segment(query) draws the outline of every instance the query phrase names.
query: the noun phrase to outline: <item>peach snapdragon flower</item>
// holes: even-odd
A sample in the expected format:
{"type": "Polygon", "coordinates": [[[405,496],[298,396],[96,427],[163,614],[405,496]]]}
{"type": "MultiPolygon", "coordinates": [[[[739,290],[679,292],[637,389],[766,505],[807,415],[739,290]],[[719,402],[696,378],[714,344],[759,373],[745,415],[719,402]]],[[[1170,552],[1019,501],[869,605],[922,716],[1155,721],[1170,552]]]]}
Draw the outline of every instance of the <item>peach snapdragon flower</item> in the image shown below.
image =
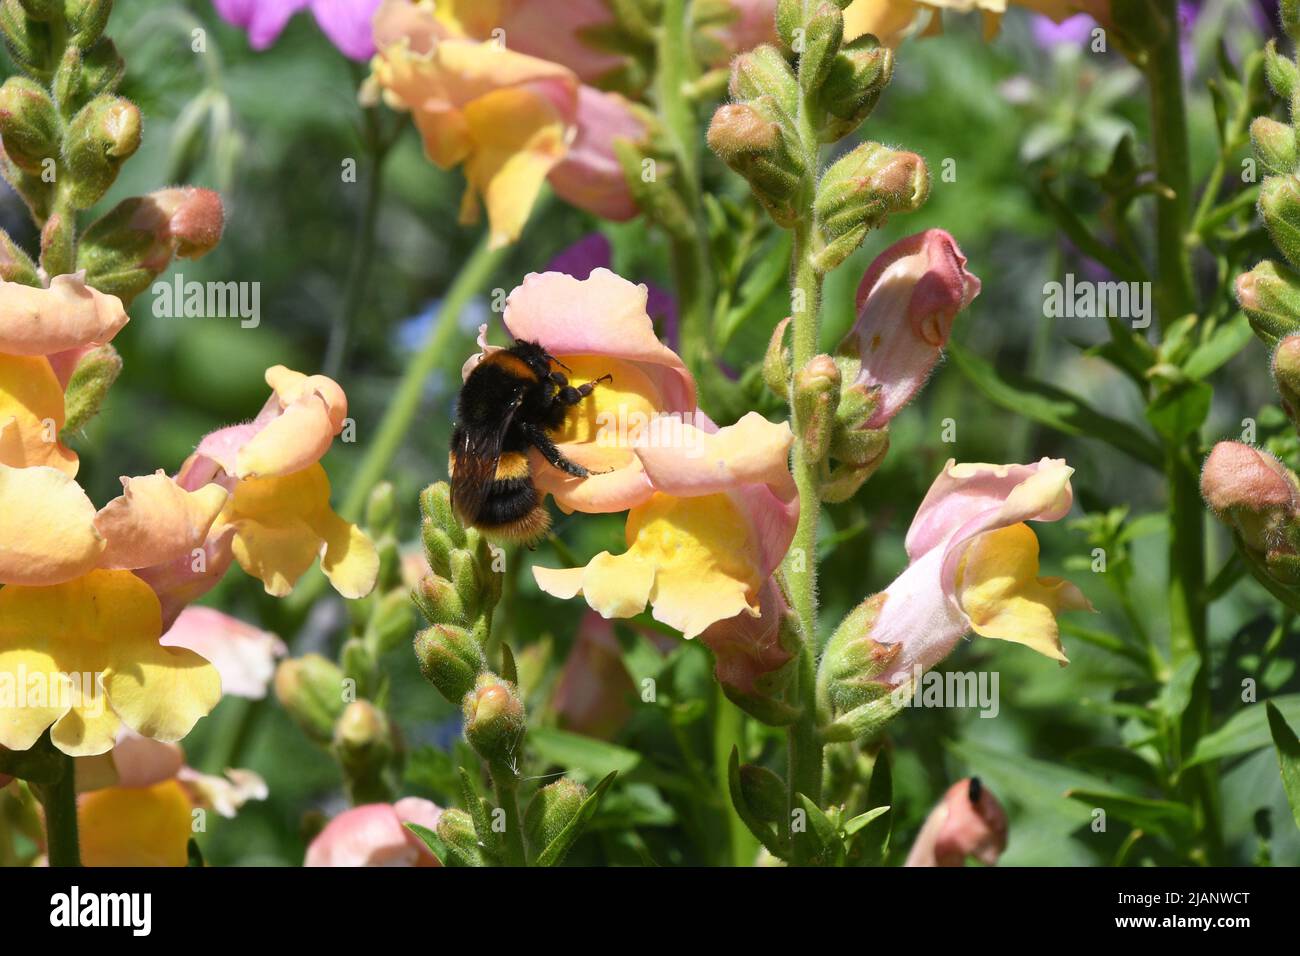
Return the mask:
{"type": "MultiPolygon", "coordinates": [[[[600,552],[584,568],[532,569],[541,589],[562,599],[581,595],[605,618],[633,617],[650,604],[654,617],[692,638],[716,622],[741,614],[760,615],[760,592],[788,549],[797,521],[798,499],[787,461],[793,438],[787,423],[773,424],[752,412],[730,427],[718,428],[696,405],[696,385],[678,356],[656,339],[646,308],[648,291],[600,267],[583,280],[561,273],[532,274],[507,298],[503,324],[516,339],[536,342],[569,368],[573,385],[611,376],[572,412],[556,441],[561,452],[593,473],[578,479],[554,469],[535,451],[530,455],[536,487],[553,495],[562,510],[596,513],[628,511],[625,552],[600,552]]],[[[468,375],[481,356],[468,360],[463,373],[468,375]]]]}
{"type": "Polygon", "coordinates": [[[370,804],[352,808],[338,815],[321,831],[308,847],[304,865],[310,867],[353,867],[376,866],[421,867],[439,866],[438,860],[419,838],[403,824],[414,823],[435,830],[442,811],[436,804],[421,798],[407,797],[390,804],[370,804]]]}
{"type": "Polygon", "coordinates": [[[904,865],[908,867],[962,867],[970,857],[990,866],[995,864],[1007,846],[1008,820],[1002,805],[977,776],[958,781],[950,787],[929,814],[910,850],[904,865]]]}
{"type": "Polygon", "coordinates": [[[846,42],[868,33],[875,35],[884,45],[895,47],[907,36],[919,32],[926,37],[942,33],[941,14],[945,11],[964,13],[979,12],[983,20],[985,38],[990,39],[998,33],[1003,15],[1011,5],[1021,6],[1060,22],[1078,13],[1088,13],[1101,22],[1108,20],[1110,0],[853,0],[844,10],[844,35],[846,42]]]}
{"type": "Polygon", "coordinates": [[[489,9],[470,12],[463,4],[436,11],[429,1],[386,0],[376,15],[374,25],[377,52],[364,96],[373,97],[378,90],[391,108],[409,111],[422,137],[427,157],[442,169],[462,166],[468,185],[460,209],[463,224],[477,221],[480,199],[487,209],[492,245],[500,246],[517,239],[544,182],[549,181],[561,198],[596,215],[615,220],[629,219],[637,212],[612,146],[618,137],[639,142],[646,134],[645,125],[620,96],[583,85],[577,73],[548,53],[564,51],[543,41],[556,34],[555,25],[567,22],[566,15],[534,8],[516,24],[501,25],[489,9]],[[528,37],[535,43],[526,49],[510,40],[528,37]],[[505,29],[506,43],[498,42],[497,29],[505,29]],[[553,21],[540,31],[533,27],[547,20],[553,21]]]}

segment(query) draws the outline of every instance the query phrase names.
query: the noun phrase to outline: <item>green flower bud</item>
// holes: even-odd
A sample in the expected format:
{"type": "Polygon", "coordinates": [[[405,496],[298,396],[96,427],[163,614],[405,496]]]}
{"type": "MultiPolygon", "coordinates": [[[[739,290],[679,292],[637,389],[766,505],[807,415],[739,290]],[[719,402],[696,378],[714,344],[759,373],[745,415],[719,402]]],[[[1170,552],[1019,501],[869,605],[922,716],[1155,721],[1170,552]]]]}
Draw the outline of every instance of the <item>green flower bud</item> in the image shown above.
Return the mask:
{"type": "Polygon", "coordinates": [[[795,202],[801,190],[804,173],[804,161],[797,148],[797,139],[783,131],[781,111],[772,96],[764,95],[748,103],[723,105],[715,113],[708,131],[708,144],[728,166],[748,180],[755,196],[778,225],[789,228],[798,218],[795,202]]]}
{"type": "Polygon", "coordinates": [[[383,799],[388,795],[381,778],[395,751],[392,726],[384,713],[368,700],[357,700],[347,705],[334,727],[332,750],[342,769],[354,802],[372,802],[383,799]]]}
{"type": "Polygon", "coordinates": [[[412,590],[411,597],[426,619],[431,623],[465,623],[468,619],[460,595],[450,581],[438,575],[430,573],[424,576],[412,590]]]}
{"type": "Polygon", "coordinates": [[[340,652],[340,664],[345,678],[351,680],[360,694],[368,694],[374,691],[373,683],[377,673],[377,665],[374,652],[359,637],[350,637],[344,642],[340,652]]]}
{"type": "Polygon", "coordinates": [[[125,65],[113,42],[106,38],[102,38],[88,49],[83,50],[75,46],[68,47],[54,78],[54,91],[60,110],[65,117],[73,116],[96,96],[116,92],[125,71],[125,65]]]}
{"type": "Polygon", "coordinates": [[[15,166],[36,176],[42,173],[45,161],[58,156],[61,133],[61,124],[53,102],[43,88],[37,83],[25,77],[11,76],[0,88],[0,133],[5,151],[15,166]]]}
{"type": "Polygon", "coordinates": [[[409,596],[399,588],[385,593],[378,601],[367,624],[367,634],[378,653],[382,654],[395,647],[409,635],[413,624],[413,618],[409,596]]]}
{"type": "Polygon", "coordinates": [[[524,818],[525,835],[529,844],[538,853],[547,848],[561,832],[576,816],[588,794],[586,787],[567,778],[562,778],[536,791],[527,808],[524,818]]]}
{"type": "Polygon", "coordinates": [[[1270,86],[1279,98],[1290,103],[1298,86],[1298,69],[1294,60],[1277,51],[1275,40],[1270,39],[1266,45],[1264,53],[1265,76],[1270,86]]]}
{"type": "Polygon", "coordinates": [[[1300,331],[1300,277],[1284,266],[1269,260],[1263,260],[1250,271],[1237,276],[1236,293],[1239,304],[1246,314],[1255,334],[1270,347],[1275,346],[1281,338],[1300,331]]]}
{"type": "Polygon", "coordinates": [[[141,139],[141,118],[138,108],[127,99],[110,95],[98,96],[80,110],[70,123],[65,144],[65,160],[71,183],[67,188],[71,200],[76,208],[85,209],[95,204],[114,183],[122,163],[138,150],[141,139]]]}
{"type": "Polygon", "coordinates": [[[884,224],[890,214],[918,209],[928,195],[929,183],[928,171],[922,158],[914,153],[893,150],[876,143],[863,143],[827,169],[818,187],[815,208],[825,245],[814,261],[814,268],[823,273],[835,267],[859,245],[867,232],[884,224]]]}
{"type": "Polygon", "coordinates": [[[438,482],[427,486],[420,494],[420,505],[422,515],[429,518],[450,537],[456,546],[464,547],[465,541],[465,530],[457,519],[451,506],[450,487],[447,482],[438,482]]]}
{"type": "Polygon", "coordinates": [[[289,658],[279,663],[274,680],[274,686],[278,698],[290,716],[309,737],[321,743],[329,743],[332,739],[335,722],[344,710],[344,674],[336,664],[317,654],[309,654],[299,658],[289,658]]]}
{"type": "Polygon", "coordinates": [[[830,448],[841,385],[840,371],[831,356],[822,354],[814,357],[795,375],[793,386],[793,402],[801,447],[807,460],[817,462],[824,460],[830,448]]]}
{"type": "Polygon", "coordinates": [[[766,352],[762,369],[763,381],[772,393],[783,401],[789,402],[790,366],[790,351],[786,346],[785,341],[791,318],[787,317],[776,326],[772,335],[766,352]]]}
{"type": "Polygon", "coordinates": [[[47,275],[67,274],[75,271],[75,248],[76,228],[75,215],[69,210],[59,208],[52,212],[46,220],[41,232],[41,249],[40,256],[41,264],[47,275]]]}
{"type": "Polygon", "coordinates": [[[757,818],[763,822],[776,823],[785,819],[787,812],[786,786],[783,780],[771,770],[757,765],[747,764],[739,766],[740,786],[747,805],[757,818]]]}
{"type": "Polygon", "coordinates": [[[1253,149],[1260,161],[1270,172],[1283,175],[1293,172],[1297,163],[1297,139],[1295,130],[1290,126],[1262,116],[1255,119],[1250,125],[1250,135],[1253,149]]]}
{"type": "Polygon", "coordinates": [[[18,0],[27,16],[36,21],[48,22],[56,16],[62,16],[64,7],[63,0],[18,0]]]}
{"type": "Polygon", "coordinates": [[[63,428],[63,434],[73,434],[82,428],[98,413],[108,392],[120,374],[123,364],[120,357],[112,345],[106,344],[91,350],[81,357],[70,378],[65,393],[65,422],[63,428]]]}
{"type": "Polygon", "coordinates": [[[414,649],[422,675],[451,703],[461,703],[474,688],[479,675],[486,670],[487,665],[481,646],[466,629],[452,625],[440,624],[421,631],[414,638],[414,649]]]}
{"type": "Polygon", "coordinates": [[[32,286],[40,286],[41,283],[36,265],[21,247],[14,242],[7,232],[0,230],[0,280],[32,286]]]}
{"type": "Polygon", "coordinates": [[[472,818],[465,811],[454,808],[442,810],[436,828],[437,836],[464,862],[474,865],[482,865],[482,855],[472,818]]]}
{"type": "Polygon", "coordinates": [[[776,27],[778,35],[787,48],[794,48],[796,41],[796,32],[803,27],[803,0],[778,0],[776,14],[776,27]]]}
{"type": "Polygon", "coordinates": [[[766,94],[771,96],[786,118],[792,122],[799,108],[799,87],[794,73],[781,52],[772,45],[764,44],[736,57],[732,63],[729,86],[729,91],[733,99],[738,102],[750,101],[766,94]]]}
{"type": "Polygon", "coordinates": [[[843,40],[843,15],[838,6],[829,2],[822,2],[814,10],[806,25],[799,62],[799,82],[804,91],[810,93],[818,89],[830,71],[843,40]]]}
{"type": "Polygon", "coordinates": [[[113,4],[112,0],[66,0],[66,12],[70,41],[83,49],[89,48],[101,37],[111,13],[113,4]]]}
{"type": "Polygon", "coordinates": [[[51,35],[48,26],[31,17],[19,0],[0,0],[0,33],[12,58],[21,69],[43,79],[47,77],[51,55],[51,35]]]}
{"type": "Polygon", "coordinates": [[[426,560],[433,570],[443,576],[450,574],[450,555],[456,546],[449,534],[431,517],[424,517],[421,523],[421,536],[426,560]]]}
{"type": "Polygon", "coordinates": [[[464,549],[454,549],[450,556],[450,579],[463,611],[464,619],[474,619],[484,608],[484,596],[477,559],[473,553],[464,549]]]}
{"type": "Polygon", "coordinates": [[[871,630],[884,602],[884,594],[879,594],[862,602],[844,618],[827,644],[818,669],[817,683],[819,703],[837,713],[844,713],[887,694],[890,689],[873,680],[887,668],[900,649],[902,645],[881,646],[871,638],[871,630]]]}
{"type": "Polygon", "coordinates": [[[817,101],[826,114],[818,139],[825,143],[835,142],[852,132],[869,116],[892,77],[893,53],[887,47],[882,47],[874,36],[865,35],[849,43],[836,55],[817,94],[817,101]]]}
{"type": "Polygon", "coordinates": [[[372,535],[377,536],[393,532],[396,519],[396,496],[392,482],[382,481],[373,488],[367,500],[365,515],[365,525],[372,535]]]}
{"type": "Polygon", "coordinates": [[[495,769],[514,774],[518,771],[519,751],[525,728],[524,708],[515,685],[491,673],[482,673],[478,678],[473,689],[465,695],[462,706],[465,723],[465,737],[476,752],[495,769]]]}
{"type": "Polygon", "coordinates": [[[103,292],[117,295],[126,305],[172,262],[173,257],[198,258],[210,251],[219,240],[223,229],[224,215],[219,195],[210,190],[193,187],[176,187],[125,200],[88,227],[78,246],[78,264],[87,270],[87,283],[103,292]]]}
{"type": "Polygon", "coordinates": [[[1258,207],[1273,243],[1294,268],[1300,268],[1300,179],[1293,175],[1267,177],[1262,184],[1258,207]]]}
{"type": "MultiPolygon", "coordinates": [[[[845,433],[843,439],[832,443],[832,465],[818,481],[818,493],[820,500],[829,503],[838,503],[849,500],[874,473],[883,461],[889,446],[888,426],[876,429],[845,433]],[[854,457],[839,458],[836,452],[837,447],[843,453],[854,457]]],[[[837,429],[837,438],[842,434],[837,429]]]]}
{"type": "Polygon", "coordinates": [[[1273,376],[1286,411],[1294,424],[1297,420],[1297,414],[1300,410],[1300,334],[1294,334],[1282,339],[1274,352],[1271,364],[1273,376]]]}

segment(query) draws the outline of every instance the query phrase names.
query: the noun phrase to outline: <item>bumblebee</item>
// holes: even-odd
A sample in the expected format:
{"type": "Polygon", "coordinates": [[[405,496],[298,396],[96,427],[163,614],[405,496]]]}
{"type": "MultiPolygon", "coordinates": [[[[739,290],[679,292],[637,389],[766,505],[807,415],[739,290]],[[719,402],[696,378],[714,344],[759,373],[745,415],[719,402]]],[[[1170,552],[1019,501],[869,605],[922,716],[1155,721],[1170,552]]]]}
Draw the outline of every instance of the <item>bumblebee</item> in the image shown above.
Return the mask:
{"type": "Polygon", "coordinates": [[[462,525],[475,527],[491,537],[531,544],[549,528],[549,517],[532,479],[528,451],[535,447],[551,465],[579,479],[591,474],[585,467],[565,457],[550,436],[562,428],[569,410],[587,398],[599,384],[613,380],[609,374],[575,388],[555,366],[570,371],[537,343],[519,340],[512,347],[488,353],[465,380],[457,401],[457,423],[453,431],[449,462],[452,507],[462,525]]]}

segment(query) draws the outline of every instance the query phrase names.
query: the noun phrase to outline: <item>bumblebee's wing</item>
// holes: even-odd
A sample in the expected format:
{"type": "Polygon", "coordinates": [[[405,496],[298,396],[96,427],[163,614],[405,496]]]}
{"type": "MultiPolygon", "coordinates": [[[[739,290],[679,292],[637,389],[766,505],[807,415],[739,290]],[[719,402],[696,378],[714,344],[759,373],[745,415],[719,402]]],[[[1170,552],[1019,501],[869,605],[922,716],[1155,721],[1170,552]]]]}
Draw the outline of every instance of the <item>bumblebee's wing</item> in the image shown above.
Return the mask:
{"type": "Polygon", "coordinates": [[[459,425],[453,432],[451,455],[451,501],[454,512],[465,527],[471,526],[477,518],[495,477],[502,451],[502,445],[515,413],[522,401],[522,395],[513,400],[497,425],[491,428],[467,428],[459,425]]]}

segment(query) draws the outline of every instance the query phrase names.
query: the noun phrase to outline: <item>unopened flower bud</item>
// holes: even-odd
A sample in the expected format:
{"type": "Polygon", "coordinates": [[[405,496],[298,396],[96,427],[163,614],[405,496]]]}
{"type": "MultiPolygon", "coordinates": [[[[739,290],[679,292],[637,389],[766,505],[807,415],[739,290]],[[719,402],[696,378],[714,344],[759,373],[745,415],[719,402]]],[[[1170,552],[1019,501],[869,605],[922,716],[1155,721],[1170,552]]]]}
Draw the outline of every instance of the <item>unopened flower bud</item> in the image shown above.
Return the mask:
{"type": "Polygon", "coordinates": [[[65,160],[71,181],[68,187],[70,199],[76,208],[85,209],[99,201],[115,181],[122,164],[135,153],[141,143],[141,116],[137,107],[127,99],[111,95],[98,96],[80,110],[70,123],[65,143],[65,160]]]}
{"type": "Polygon", "coordinates": [[[478,838],[472,819],[465,811],[455,808],[443,809],[438,819],[436,830],[438,837],[454,851],[463,861],[472,861],[479,865],[483,862],[478,838]]]}
{"type": "Polygon", "coordinates": [[[392,649],[409,637],[414,618],[409,597],[401,588],[397,587],[381,595],[374,605],[366,625],[366,634],[378,653],[382,654],[392,649]]]}
{"type": "Polygon", "coordinates": [[[1272,357],[1272,372],[1287,414],[1295,423],[1300,412],[1300,333],[1281,339],[1272,357]]]}
{"type": "Polygon", "coordinates": [[[436,574],[431,573],[423,576],[412,592],[412,598],[429,623],[464,623],[466,619],[465,608],[458,593],[450,581],[436,574]]]}
{"type": "Polygon", "coordinates": [[[321,743],[329,743],[332,739],[335,722],[342,713],[345,705],[343,692],[344,678],[342,670],[333,662],[317,654],[307,654],[302,657],[286,659],[279,664],[274,679],[274,686],[278,698],[290,716],[309,737],[321,743]]]}
{"type": "Polygon", "coordinates": [[[1008,822],[1004,808],[977,776],[959,781],[950,788],[929,815],[909,853],[904,865],[910,867],[963,867],[971,857],[988,866],[995,864],[1007,846],[1008,822]]]}
{"type": "Polygon", "coordinates": [[[456,546],[464,547],[465,541],[465,530],[455,516],[451,503],[450,487],[447,482],[436,482],[426,487],[420,494],[421,514],[429,518],[450,537],[456,546]]]}
{"type": "Polygon", "coordinates": [[[832,165],[823,176],[818,188],[815,209],[826,245],[814,261],[814,268],[823,273],[834,268],[856,249],[869,230],[881,227],[891,214],[914,210],[924,202],[929,190],[928,170],[922,158],[914,153],[893,150],[876,143],[864,143],[832,165]]]}
{"type": "Polygon", "coordinates": [[[775,823],[783,820],[788,812],[786,802],[786,789],[784,781],[771,770],[757,765],[746,764],[739,767],[740,787],[749,810],[760,820],[764,822],[775,823]]]}
{"type": "Polygon", "coordinates": [[[1294,521],[1299,493],[1295,476],[1272,455],[1244,443],[1225,441],[1215,445],[1203,466],[1200,489],[1208,506],[1223,521],[1239,533],[1244,544],[1255,552],[1266,552],[1284,545],[1288,525],[1294,521]]]}
{"type": "Polygon", "coordinates": [[[354,802],[365,803],[384,799],[388,795],[381,778],[395,750],[391,725],[385,714],[370,701],[358,699],[348,704],[339,718],[334,729],[332,750],[342,769],[354,802]]]}
{"type": "Polygon", "coordinates": [[[41,285],[36,265],[21,247],[14,242],[7,232],[0,230],[0,280],[34,286],[41,285]]]}
{"type": "Polygon", "coordinates": [[[784,55],[775,46],[764,44],[736,57],[732,62],[729,85],[729,91],[733,100],[739,103],[756,99],[765,94],[770,95],[785,115],[792,118],[798,110],[799,94],[798,82],[784,55]]]}
{"type": "Polygon", "coordinates": [[[481,757],[494,767],[512,773],[517,772],[519,749],[525,726],[524,708],[515,685],[491,673],[484,673],[479,676],[473,689],[465,695],[462,707],[465,723],[465,735],[468,742],[481,757]]]}
{"type": "Polygon", "coordinates": [[[29,18],[43,22],[47,22],[56,16],[63,14],[64,5],[62,0],[18,0],[19,4],[29,18]]]}
{"type": "Polygon", "coordinates": [[[70,41],[84,49],[94,44],[101,36],[112,11],[113,0],[64,0],[70,41]]]}
{"type": "Polygon", "coordinates": [[[898,644],[883,646],[872,639],[871,630],[884,602],[884,594],[877,594],[861,603],[844,618],[827,644],[819,666],[817,681],[819,701],[837,714],[848,712],[889,692],[889,688],[875,679],[886,670],[901,648],[898,644]]]}
{"type": "Polygon", "coordinates": [[[461,703],[474,688],[477,680],[487,665],[481,646],[465,628],[443,624],[420,631],[414,639],[414,649],[422,675],[451,703],[461,703]]]}
{"type": "Polygon", "coordinates": [[[794,49],[804,24],[803,0],[778,0],[775,21],[778,35],[787,48],[794,49]]]}
{"type": "Polygon", "coordinates": [[[65,390],[65,413],[64,432],[70,434],[80,430],[98,413],[109,391],[121,372],[123,364],[121,358],[112,345],[106,344],[87,351],[77,363],[65,390]]]}
{"type": "Polygon", "coordinates": [[[892,77],[893,53],[869,33],[847,44],[834,59],[817,95],[817,101],[827,114],[818,135],[822,142],[835,142],[852,132],[869,116],[892,77]]]}
{"type": "Polygon", "coordinates": [[[11,76],[0,88],[0,133],[6,154],[17,167],[36,176],[42,172],[45,161],[58,156],[60,143],[60,121],[54,104],[44,89],[34,81],[22,76],[11,76]]]}
{"type": "Polygon", "coordinates": [[[1293,268],[1300,268],[1300,179],[1293,175],[1267,177],[1261,185],[1258,207],[1271,239],[1293,268]]]}
{"type": "Polygon", "coordinates": [[[375,486],[368,497],[365,512],[365,523],[368,531],[376,537],[393,531],[396,517],[396,497],[394,487],[390,481],[382,481],[375,486]]]}
{"type": "Polygon", "coordinates": [[[1262,116],[1256,118],[1250,125],[1250,135],[1253,149],[1260,162],[1270,171],[1277,174],[1287,174],[1294,171],[1297,163],[1297,139],[1295,130],[1290,126],[1267,117],[1262,116]]]}
{"type": "Polygon", "coordinates": [[[1291,102],[1300,83],[1300,76],[1295,61],[1278,51],[1275,40],[1271,39],[1266,43],[1264,65],[1266,79],[1277,96],[1284,101],[1291,102]]]}
{"type": "Polygon", "coordinates": [[[783,401],[789,401],[790,368],[790,352],[785,343],[787,332],[792,319],[788,316],[777,325],[772,335],[765,355],[762,372],[764,382],[771,392],[783,401]]]}
{"type": "Polygon", "coordinates": [[[101,291],[117,295],[126,304],[146,288],[171,262],[173,257],[198,258],[210,251],[220,238],[225,219],[220,198],[214,191],[193,187],[176,187],[125,200],[89,226],[79,245],[79,264],[87,269],[88,282],[101,291]]]}
{"type": "Polygon", "coordinates": [[[795,201],[800,191],[804,172],[804,162],[796,147],[797,143],[782,130],[782,112],[773,97],[765,94],[747,103],[724,105],[716,111],[708,131],[708,144],[729,167],[747,179],[755,196],[779,226],[790,227],[797,219],[795,201]]]}
{"type": "Polygon", "coordinates": [[[799,81],[803,90],[810,93],[818,89],[830,71],[843,40],[844,21],[840,7],[825,0],[815,7],[806,24],[799,64],[799,81]]]}
{"type": "Polygon", "coordinates": [[[88,49],[83,50],[76,46],[69,45],[54,77],[53,86],[55,98],[64,117],[71,117],[98,95],[116,92],[125,71],[125,64],[112,41],[106,38],[102,38],[88,49]]]}
{"type": "Polygon", "coordinates": [[[564,777],[538,790],[528,805],[524,818],[524,827],[528,842],[538,853],[547,848],[573,820],[577,815],[588,794],[587,788],[576,782],[564,777]]]}
{"type": "Polygon", "coordinates": [[[1281,338],[1300,331],[1300,277],[1285,266],[1265,259],[1251,270],[1238,276],[1235,287],[1238,301],[1256,335],[1270,347],[1275,346],[1281,338]]]}
{"type": "Polygon", "coordinates": [[[817,355],[795,374],[793,385],[793,400],[799,439],[806,459],[815,462],[823,462],[830,447],[840,392],[841,379],[839,367],[829,355],[817,355]]]}

